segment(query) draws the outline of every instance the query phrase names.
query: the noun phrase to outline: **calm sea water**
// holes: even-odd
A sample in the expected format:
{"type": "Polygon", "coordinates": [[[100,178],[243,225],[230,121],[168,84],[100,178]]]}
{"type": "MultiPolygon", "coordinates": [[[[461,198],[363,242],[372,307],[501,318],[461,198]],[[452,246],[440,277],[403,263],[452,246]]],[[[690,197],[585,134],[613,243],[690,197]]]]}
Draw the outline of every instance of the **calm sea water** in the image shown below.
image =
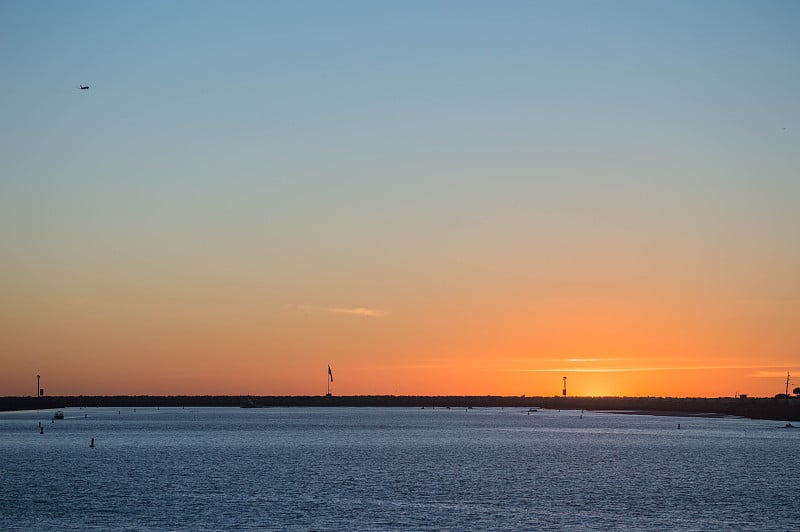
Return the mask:
{"type": "Polygon", "coordinates": [[[782,422],[644,416],[544,410],[527,416],[524,409],[273,408],[259,409],[217,408],[65,409],[66,419],[51,422],[52,411],[0,413],[0,530],[249,530],[611,530],[800,530],[800,429],[785,429],[782,422]]]}

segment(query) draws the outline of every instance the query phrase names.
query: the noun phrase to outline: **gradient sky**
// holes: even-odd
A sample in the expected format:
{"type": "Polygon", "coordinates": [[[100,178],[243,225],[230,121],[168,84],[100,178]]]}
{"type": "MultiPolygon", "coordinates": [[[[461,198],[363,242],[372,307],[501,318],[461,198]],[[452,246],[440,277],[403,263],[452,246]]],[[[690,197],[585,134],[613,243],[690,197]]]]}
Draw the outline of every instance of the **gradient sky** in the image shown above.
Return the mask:
{"type": "Polygon", "coordinates": [[[783,390],[787,370],[800,386],[800,3],[795,1],[311,2],[78,2],[5,0],[0,12],[0,395],[34,395],[37,372],[48,395],[111,394],[324,394],[329,363],[333,369],[335,394],[558,395],[564,375],[571,395],[770,396],[783,390]]]}

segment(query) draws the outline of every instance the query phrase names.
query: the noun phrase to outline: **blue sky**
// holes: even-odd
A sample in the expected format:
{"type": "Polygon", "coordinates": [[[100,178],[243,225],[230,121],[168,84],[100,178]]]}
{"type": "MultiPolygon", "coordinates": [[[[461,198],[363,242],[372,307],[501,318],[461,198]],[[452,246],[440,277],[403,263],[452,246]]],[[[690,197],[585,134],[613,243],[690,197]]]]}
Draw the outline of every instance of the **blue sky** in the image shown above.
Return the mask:
{"type": "MultiPolygon", "coordinates": [[[[571,298],[576,286],[600,298],[648,286],[679,286],[690,299],[700,292],[722,305],[722,298],[778,302],[782,358],[799,340],[788,331],[800,292],[798,252],[800,133],[800,5],[796,2],[135,2],[5,2],[0,5],[0,68],[5,83],[0,101],[0,238],[7,271],[2,285],[9,301],[36,300],[42,287],[75,295],[76,286],[100,294],[105,286],[174,286],[185,275],[187,284],[220,296],[227,275],[263,288],[267,308],[362,308],[419,308],[428,293],[454,302],[481,282],[499,294],[543,293],[571,298]]],[[[31,302],[29,321],[45,309],[31,302]]],[[[491,304],[476,295],[476,307],[491,304]]]]}

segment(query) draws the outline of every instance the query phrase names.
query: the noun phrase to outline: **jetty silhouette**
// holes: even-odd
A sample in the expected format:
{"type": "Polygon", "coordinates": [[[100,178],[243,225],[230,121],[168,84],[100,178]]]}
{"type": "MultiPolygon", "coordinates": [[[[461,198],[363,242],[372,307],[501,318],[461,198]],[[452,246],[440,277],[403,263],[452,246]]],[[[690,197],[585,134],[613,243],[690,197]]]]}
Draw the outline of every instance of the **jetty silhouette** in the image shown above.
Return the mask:
{"type": "Polygon", "coordinates": [[[598,411],[637,414],[715,417],[732,416],[771,420],[800,421],[800,397],[740,398],[602,397],[524,396],[405,396],[383,395],[339,396],[326,395],[310,396],[57,396],[35,397],[0,397],[0,411],[56,409],[75,407],[240,407],[244,401],[251,401],[261,407],[447,407],[455,408],[508,407],[598,411]]]}

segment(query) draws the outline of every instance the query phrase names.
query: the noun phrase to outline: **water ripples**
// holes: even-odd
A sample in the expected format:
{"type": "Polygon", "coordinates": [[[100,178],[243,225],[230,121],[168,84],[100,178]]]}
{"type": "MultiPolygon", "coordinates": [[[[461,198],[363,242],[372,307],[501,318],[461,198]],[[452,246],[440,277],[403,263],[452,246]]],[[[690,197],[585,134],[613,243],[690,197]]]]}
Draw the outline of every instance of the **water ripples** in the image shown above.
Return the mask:
{"type": "Polygon", "coordinates": [[[479,409],[463,411],[361,408],[239,410],[213,409],[122,410],[86,409],[88,414],[47,426],[44,436],[33,430],[45,413],[0,415],[0,448],[2,463],[0,530],[60,529],[85,530],[519,530],[525,529],[620,530],[797,530],[799,490],[797,479],[799,435],[793,431],[777,430],[774,422],[728,419],[692,419],[603,414],[545,411],[529,416],[513,409],[479,409]],[[89,438],[96,438],[97,448],[88,448],[89,438]]]}

